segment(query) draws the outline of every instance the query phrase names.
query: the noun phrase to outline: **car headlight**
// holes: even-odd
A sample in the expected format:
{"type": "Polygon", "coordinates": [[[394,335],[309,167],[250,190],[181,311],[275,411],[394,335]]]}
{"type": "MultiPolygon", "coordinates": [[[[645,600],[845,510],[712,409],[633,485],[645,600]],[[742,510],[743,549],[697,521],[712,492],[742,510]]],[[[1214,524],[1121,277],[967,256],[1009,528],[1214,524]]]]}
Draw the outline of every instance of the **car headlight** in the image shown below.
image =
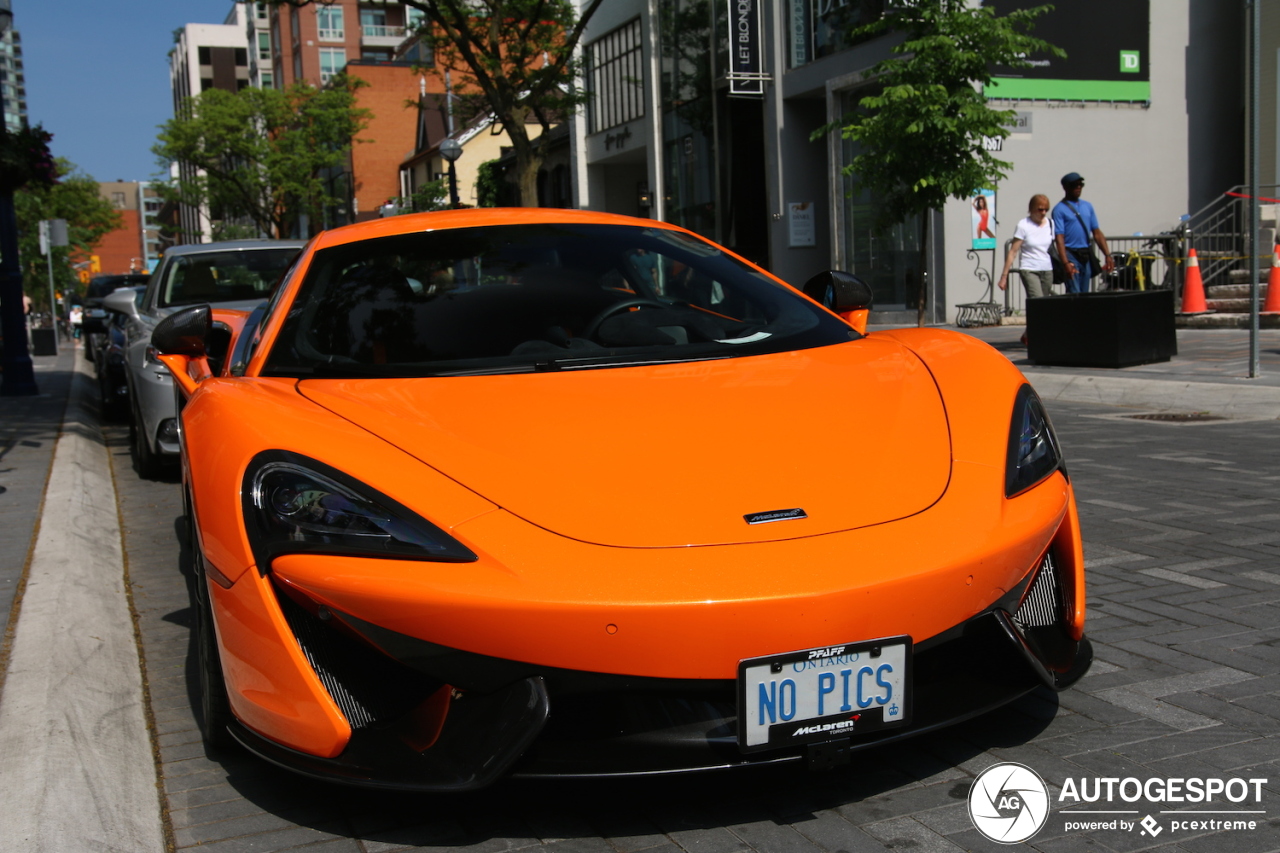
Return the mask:
{"type": "Polygon", "coordinates": [[[1065,471],[1061,452],[1050,422],[1041,402],[1029,384],[1023,384],[1016,395],[1008,443],[1006,470],[1006,497],[1013,497],[1048,477],[1052,472],[1061,468],[1065,471]]]}
{"type": "Polygon", "coordinates": [[[248,466],[241,489],[242,509],[248,537],[260,571],[267,571],[275,555],[304,552],[451,562],[475,561],[478,556],[447,533],[397,502],[337,470],[305,456],[285,451],[269,451],[258,454],[248,466]]]}

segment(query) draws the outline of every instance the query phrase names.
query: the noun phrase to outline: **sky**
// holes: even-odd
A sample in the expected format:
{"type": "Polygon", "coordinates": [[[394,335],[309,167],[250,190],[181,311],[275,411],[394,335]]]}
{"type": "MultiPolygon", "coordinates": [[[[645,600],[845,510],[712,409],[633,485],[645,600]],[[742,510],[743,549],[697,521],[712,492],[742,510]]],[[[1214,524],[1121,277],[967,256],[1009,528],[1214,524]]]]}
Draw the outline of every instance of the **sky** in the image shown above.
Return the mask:
{"type": "Polygon", "coordinates": [[[223,23],[234,3],[227,0],[12,0],[14,25],[22,40],[29,123],[40,124],[55,136],[50,146],[55,156],[65,157],[97,181],[141,181],[157,177],[160,170],[151,149],[161,124],[173,115],[167,54],[173,44],[173,31],[188,23],[223,23]]]}

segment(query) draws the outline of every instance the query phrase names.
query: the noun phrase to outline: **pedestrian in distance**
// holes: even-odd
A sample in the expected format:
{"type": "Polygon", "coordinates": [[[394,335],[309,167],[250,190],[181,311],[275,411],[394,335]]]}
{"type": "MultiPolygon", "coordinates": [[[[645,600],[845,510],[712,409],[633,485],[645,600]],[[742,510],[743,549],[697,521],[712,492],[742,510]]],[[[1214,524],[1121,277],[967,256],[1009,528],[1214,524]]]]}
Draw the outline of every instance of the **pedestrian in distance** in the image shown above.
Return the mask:
{"type": "Polygon", "coordinates": [[[1030,199],[1027,216],[1018,222],[1010,244],[1003,270],[997,282],[999,288],[1004,291],[1007,287],[1007,279],[1017,257],[1017,266],[1027,297],[1034,298],[1051,295],[1052,277],[1052,261],[1049,254],[1055,233],[1053,223],[1049,217],[1050,205],[1048,197],[1038,193],[1030,199]]]}
{"type": "Polygon", "coordinates": [[[1092,204],[1081,199],[1085,180],[1079,173],[1070,172],[1061,179],[1065,197],[1053,208],[1052,219],[1059,256],[1067,266],[1066,293],[1088,293],[1093,276],[1113,271],[1114,263],[1092,204]],[[1103,253],[1100,262],[1094,251],[1094,245],[1103,253]]]}
{"type": "MultiPolygon", "coordinates": [[[[1003,270],[996,284],[1002,290],[1007,290],[1007,280],[1016,256],[1018,270],[1028,299],[1052,295],[1053,268],[1050,252],[1055,233],[1053,223],[1049,217],[1050,205],[1048,196],[1041,194],[1031,196],[1028,207],[1028,216],[1019,221],[1015,229],[1013,238],[1010,243],[1003,270]]],[[[1026,343],[1025,333],[1020,342],[1026,343]]]]}

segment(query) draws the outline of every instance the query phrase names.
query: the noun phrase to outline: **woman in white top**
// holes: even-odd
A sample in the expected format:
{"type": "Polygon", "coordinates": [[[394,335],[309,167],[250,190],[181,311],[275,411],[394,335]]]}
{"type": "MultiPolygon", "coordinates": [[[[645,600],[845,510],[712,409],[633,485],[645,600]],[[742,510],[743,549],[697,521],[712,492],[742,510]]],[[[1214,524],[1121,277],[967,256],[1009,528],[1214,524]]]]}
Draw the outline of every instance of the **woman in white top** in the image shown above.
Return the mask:
{"type": "Polygon", "coordinates": [[[1028,298],[1050,296],[1052,283],[1052,264],[1049,253],[1049,248],[1054,238],[1052,219],[1048,216],[1050,205],[1047,195],[1037,194],[1032,197],[1029,204],[1029,215],[1018,223],[998,284],[1001,291],[1006,289],[1008,275],[1012,267],[1015,256],[1019,256],[1018,267],[1028,298]]]}

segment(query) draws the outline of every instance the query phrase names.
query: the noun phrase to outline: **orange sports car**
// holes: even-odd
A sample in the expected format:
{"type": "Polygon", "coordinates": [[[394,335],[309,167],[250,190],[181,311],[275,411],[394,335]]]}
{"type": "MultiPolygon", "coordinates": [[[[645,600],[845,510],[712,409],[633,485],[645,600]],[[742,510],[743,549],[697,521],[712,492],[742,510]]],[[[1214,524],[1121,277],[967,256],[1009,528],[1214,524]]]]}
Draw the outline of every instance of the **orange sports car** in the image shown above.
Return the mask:
{"type": "Polygon", "coordinates": [[[1087,670],[1084,566],[1074,494],[1043,405],[1017,369],[981,341],[943,330],[865,331],[871,291],[853,275],[826,271],[798,291],[709,241],[669,224],[582,211],[484,210],[405,215],[327,231],[308,244],[265,305],[250,313],[195,307],[165,319],[152,338],[185,397],[180,416],[184,486],[194,542],[204,734],[213,749],[235,741],[268,760],[304,773],[363,785],[424,790],[473,789],[503,776],[652,774],[795,761],[817,768],[848,762],[852,752],[970,718],[1039,687],[1066,688],[1087,670]]]}

